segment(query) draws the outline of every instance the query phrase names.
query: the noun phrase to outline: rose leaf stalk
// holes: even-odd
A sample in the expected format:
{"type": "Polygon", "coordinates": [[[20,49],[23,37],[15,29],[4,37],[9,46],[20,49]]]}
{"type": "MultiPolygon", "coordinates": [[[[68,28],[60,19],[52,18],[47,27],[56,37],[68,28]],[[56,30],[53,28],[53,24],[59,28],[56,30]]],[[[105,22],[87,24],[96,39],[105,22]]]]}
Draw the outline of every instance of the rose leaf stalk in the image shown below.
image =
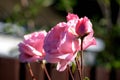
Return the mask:
{"type": "Polygon", "coordinates": [[[78,72],[80,80],[82,80],[81,75],[82,77],[81,72],[82,74],[81,69],[81,68],[79,60],[80,56],[78,54],[77,57],[76,56],[75,61],[78,72]]]}
{"type": "Polygon", "coordinates": [[[30,63],[28,62],[27,64],[30,74],[32,78],[32,80],[36,80],[36,79],[33,73],[30,63]]]}
{"type": "Polygon", "coordinates": [[[47,75],[48,79],[49,80],[51,80],[51,78],[48,72],[45,64],[46,64],[45,60],[43,60],[41,65],[44,70],[46,75],[47,75]]]}
{"type": "Polygon", "coordinates": [[[71,70],[69,64],[68,66],[68,70],[72,79],[73,80],[75,80],[71,70]]]}

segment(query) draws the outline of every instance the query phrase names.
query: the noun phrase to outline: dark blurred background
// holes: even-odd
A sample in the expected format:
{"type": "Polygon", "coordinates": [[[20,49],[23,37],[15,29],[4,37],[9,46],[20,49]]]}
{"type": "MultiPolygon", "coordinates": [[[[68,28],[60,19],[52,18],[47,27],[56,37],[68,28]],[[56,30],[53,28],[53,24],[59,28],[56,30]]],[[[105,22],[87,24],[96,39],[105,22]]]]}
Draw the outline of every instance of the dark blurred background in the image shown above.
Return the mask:
{"type": "MultiPolygon", "coordinates": [[[[119,45],[120,39],[120,0],[1,0],[0,5],[0,45],[4,46],[0,49],[0,57],[3,59],[7,57],[8,58],[12,58],[17,59],[19,53],[17,49],[17,45],[22,39],[25,34],[35,31],[43,30],[44,29],[49,30],[58,23],[64,21],[66,21],[66,17],[68,13],[68,12],[76,14],[80,17],[82,17],[87,16],[91,21],[93,25],[94,33],[95,38],[96,36],[97,42],[97,47],[92,47],[85,51],[85,60],[86,66],[99,67],[101,67],[109,72],[109,79],[107,80],[119,80],[120,78],[116,77],[116,76],[120,74],[120,49],[119,45]],[[116,71],[119,70],[119,72],[116,71]]],[[[96,74],[93,72],[91,72],[91,74],[96,74]]],[[[104,79],[100,79],[98,80],[103,80],[104,79]]],[[[94,78],[95,79],[97,80],[98,79],[94,78]]],[[[3,64],[5,63],[0,63],[3,64]]]]}

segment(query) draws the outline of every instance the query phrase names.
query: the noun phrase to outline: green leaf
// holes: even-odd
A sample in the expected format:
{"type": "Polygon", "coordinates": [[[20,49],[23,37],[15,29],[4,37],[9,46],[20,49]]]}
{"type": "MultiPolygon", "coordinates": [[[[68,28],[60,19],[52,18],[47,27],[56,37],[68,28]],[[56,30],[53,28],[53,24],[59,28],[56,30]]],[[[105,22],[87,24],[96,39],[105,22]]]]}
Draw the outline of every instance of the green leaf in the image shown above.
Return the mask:
{"type": "Polygon", "coordinates": [[[76,68],[76,64],[73,62],[72,63],[72,72],[74,73],[76,68]]]}
{"type": "Polygon", "coordinates": [[[86,77],[82,80],[91,80],[87,77],[86,77]]]}

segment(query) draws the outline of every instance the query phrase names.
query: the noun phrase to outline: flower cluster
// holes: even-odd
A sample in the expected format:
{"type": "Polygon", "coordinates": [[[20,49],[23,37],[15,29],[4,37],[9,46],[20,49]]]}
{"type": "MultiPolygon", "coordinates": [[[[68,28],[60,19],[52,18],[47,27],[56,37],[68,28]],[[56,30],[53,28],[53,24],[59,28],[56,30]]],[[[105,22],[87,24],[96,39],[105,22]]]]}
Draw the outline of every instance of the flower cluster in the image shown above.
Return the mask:
{"type": "Polygon", "coordinates": [[[59,71],[64,71],[66,69],[67,65],[71,63],[76,57],[78,53],[78,51],[83,50],[84,50],[90,46],[96,44],[96,41],[94,37],[93,36],[94,32],[92,28],[92,24],[88,18],[87,17],[79,18],[77,15],[69,13],[68,14],[66,18],[67,18],[67,22],[61,22],[59,23],[51,29],[48,33],[45,31],[41,31],[32,33],[24,36],[24,40],[19,45],[19,49],[20,53],[19,57],[20,61],[25,62],[33,62],[38,61],[45,60],[50,63],[57,63],[57,65],[56,69],[59,71]],[[81,48],[81,44],[82,44],[82,48],[81,48]]]}

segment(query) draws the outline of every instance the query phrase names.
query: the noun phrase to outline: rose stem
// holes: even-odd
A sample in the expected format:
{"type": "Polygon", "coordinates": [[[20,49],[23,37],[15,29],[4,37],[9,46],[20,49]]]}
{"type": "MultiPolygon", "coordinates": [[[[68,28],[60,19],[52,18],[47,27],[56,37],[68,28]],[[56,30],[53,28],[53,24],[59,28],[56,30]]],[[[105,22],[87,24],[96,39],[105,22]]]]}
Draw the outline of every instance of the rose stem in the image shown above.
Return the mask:
{"type": "Polygon", "coordinates": [[[70,66],[68,66],[68,70],[70,73],[72,80],[74,80],[74,77],[70,68],[70,66]]]}
{"type": "Polygon", "coordinates": [[[81,69],[79,61],[79,56],[75,58],[75,60],[77,67],[80,80],[82,80],[81,75],[81,69]]]}
{"type": "Polygon", "coordinates": [[[44,70],[48,78],[48,80],[51,80],[50,75],[48,73],[46,66],[44,61],[42,61],[42,67],[44,70]]]}
{"type": "Polygon", "coordinates": [[[28,68],[31,76],[32,78],[32,80],[36,80],[36,79],[33,73],[30,63],[27,63],[28,68]]]}
{"type": "Polygon", "coordinates": [[[83,63],[83,39],[85,38],[81,38],[81,55],[80,53],[81,61],[81,78],[82,80],[84,76],[83,75],[84,68],[83,63]]]}

